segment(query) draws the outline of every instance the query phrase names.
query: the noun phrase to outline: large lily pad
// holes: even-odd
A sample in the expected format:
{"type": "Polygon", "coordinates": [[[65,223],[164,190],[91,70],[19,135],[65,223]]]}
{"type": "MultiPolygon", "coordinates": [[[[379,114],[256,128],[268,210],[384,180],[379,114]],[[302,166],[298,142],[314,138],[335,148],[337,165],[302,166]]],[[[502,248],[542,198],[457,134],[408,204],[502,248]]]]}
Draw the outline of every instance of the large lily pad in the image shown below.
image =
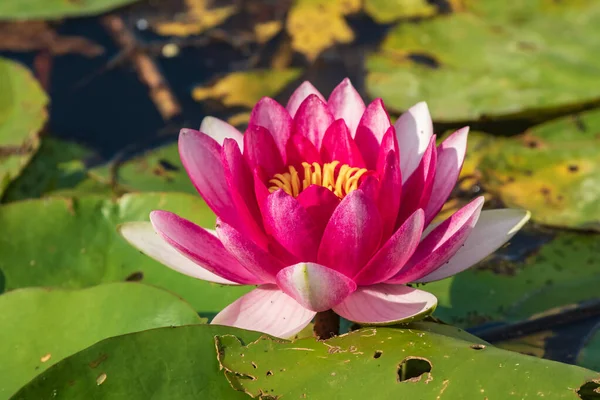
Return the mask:
{"type": "Polygon", "coordinates": [[[86,289],[69,291],[65,290],[38,288],[19,289],[0,296],[0,348],[3,361],[0,365],[0,398],[7,398],[34,377],[67,356],[84,349],[100,340],[110,337],[159,327],[195,324],[202,322],[194,309],[176,296],[165,291],[138,283],[114,283],[86,289]]]}
{"type": "MultiPolygon", "coordinates": [[[[47,99],[46,95],[29,70],[20,64],[0,57],[0,197],[8,184],[19,175],[39,145],[38,133],[44,124],[47,116],[46,109],[47,99]]],[[[14,4],[14,2],[2,2],[1,8],[6,3],[14,4]]]]}
{"type": "Polygon", "coordinates": [[[500,117],[551,113],[598,101],[600,97],[597,81],[600,70],[600,61],[595,56],[600,50],[600,40],[593,34],[600,23],[600,3],[593,0],[570,2],[554,2],[542,0],[513,3],[508,6],[501,0],[468,1],[453,14],[416,23],[398,24],[388,35],[378,52],[368,58],[367,90],[372,97],[382,97],[392,110],[401,111],[422,100],[426,100],[436,121],[454,121],[475,120],[485,117],[500,117]]]}
{"type": "Polygon", "coordinates": [[[480,171],[482,185],[489,191],[497,195],[507,206],[523,208],[530,210],[534,221],[555,226],[600,231],[600,149],[600,111],[590,111],[582,114],[566,117],[537,126],[521,135],[513,138],[491,138],[475,151],[479,160],[476,169],[480,171]]]}
{"type": "Polygon", "coordinates": [[[64,399],[76,399],[87,396],[129,399],[147,398],[149,391],[155,399],[175,398],[180,399],[215,398],[232,399],[253,397],[265,399],[286,398],[308,398],[385,399],[398,397],[433,398],[441,394],[451,398],[476,399],[505,393],[520,398],[539,396],[555,399],[578,399],[590,400],[597,397],[586,395],[578,397],[577,391],[586,381],[598,377],[593,371],[534,358],[412,327],[401,329],[382,328],[361,330],[322,342],[309,338],[291,342],[274,339],[251,332],[217,326],[198,325],[169,329],[160,329],[108,339],[66,359],[28,384],[15,395],[13,399],[46,398],[57,392],[64,399]]]}
{"type": "Polygon", "coordinates": [[[0,20],[19,19],[58,19],[68,17],[91,15],[102,13],[134,2],[138,0],[94,0],[76,1],[54,0],[26,0],[10,1],[0,1],[0,20]]]}
{"type": "Polygon", "coordinates": [[[253,397],[286,398],[333,398],[366,399],[414,398],[429,399],[442,398],[481,399],[486,397],[511,398],[547,397],[554,399],[579,399],[576,391],[585,381],[596,377],[596,373],[579,367],[564,365],[442,335],[411,329],[378,328],[361,330],[320,343],[312,339],[301,339],[292,343],[279,341],[264,337],[245,346],[233,335],[216,337],[220,362],[233,386],[245,391],[253,397]]]}
{"type": "Polygon", "coordinates": [[[104,398],[129,400],[140,399],[175,399],[179,400],[214,399],[248,399],[247,395],[232,389],[220,370],[217,360],[214,339],[215,335],[234,334],[246,343],[256,339],[261,335],[256,332],[245,331],[233,328],[207,325],[190,326],[159,329],[111,338],[103,341],[66,359],[32,381],[16,394],[12,399],[48,399],[58,394],[61,399],[104,398]]]}
{"type": "Polygon", "coordinates": [[[98,196],[89,196],[78,198],[52,198],[11,203],[0,207],[0,225],[4,231],[0,238],[0,271],[4,277],[6,290],[35,286],[70,288],[82,288],[102,283],[128,280],[138,280],[167,289],[183,297],[199,312],[212,316],[251,288],[245,287],[223,286],[194,279],[180,274],[156,262],[133,248],[120,237],[116,230],[117,225],[123,222],[148,220],[148,213],[154,209],[163,209],[175,212],[204,226],[214,227],[215,217],[202,200],[195,196],[173,193],[146,193],[125,195],[116,201],[98,196]]]}

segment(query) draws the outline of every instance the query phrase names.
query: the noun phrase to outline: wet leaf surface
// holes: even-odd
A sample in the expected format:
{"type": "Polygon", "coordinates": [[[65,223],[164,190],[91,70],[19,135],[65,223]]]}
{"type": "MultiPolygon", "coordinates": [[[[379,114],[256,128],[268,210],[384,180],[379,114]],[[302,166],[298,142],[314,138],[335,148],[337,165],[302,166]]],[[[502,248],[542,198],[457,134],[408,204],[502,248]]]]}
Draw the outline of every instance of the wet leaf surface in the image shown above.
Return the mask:
{"type": "MultiPolygon", "coordinates": [[[[69,291],[57,289],[36,288],[20,289],[0,296],[0,323],[3,328],[0,334],[0,349],[3,361],[0,365],[0,398],[7,398],[30,380],[64,358],[105,338],[159,327],[197,324],[202,322],[192,307],[171,293],[149,286],[133,283],[114,283],[86,289],[69,291]]],[[[108,356],[103,356],[94,363],[96,369],[108,356]]]]}
{"type": "Polygon", "coordinates": [[[553,2],[541,0],[511,4],[509,8],[502,1],[471,2],[451,2],[461,4],[453,14],[425,21],[396,25],[390,32],[378,52],[367,60],[367,89],[370,97],[382,97],[390,109],[397,111],[405,110],[417,102],[427,100],[435,121],[462,121],[522,115],[542,115],[596,102],[600,99],[600,93],[595,82],[600,69],[600,63],[591,56],[600,50],[600,43],[590,34],[600,22],[600,4],[592,0],[573,2],[553,2]]]}
{"type": "Polygon", "coordinates": [[[101,196],[86,196],[79,198],[52,198],[11,203],[0,207],[0,224],[3,228],[3,234],[0,238],[0,271],[4,279],[4,291],[35,286],[67,288],[83,288],[108,282],[125,281],[134,274],[141,277],[141,282],[164,288],[177,294],[190,303],[198,312],[211,317],[227,305],[252,288],[245,287],[223,286],[191,278],[171,270],[137,251],[120,237],[116,229],[118,224],[128,221],[147,221],[150,211],[160,209],[172,211],[203,226],[214,228],[215,216],[197,196],[174,193],[128,194],[115,201],[101,196]]]}
{"type": "Polygon", "coordinates": [[[17,177],[30,159],[39,145],[38,133],[46,121],[46,106],[48,99],[30,71],[23,65],[0,57],[0,197],[10,182],[17,177]]]}
{"type": "Polygon", "coordinates": [[[363,5],[364,11],[376,21],[383,24],[390,23],[402,18],[427,17],[435,15],[437,11],[436,7],[426,0],[395,0],[391,1],[385,0],[366,0],[363,5]]]}

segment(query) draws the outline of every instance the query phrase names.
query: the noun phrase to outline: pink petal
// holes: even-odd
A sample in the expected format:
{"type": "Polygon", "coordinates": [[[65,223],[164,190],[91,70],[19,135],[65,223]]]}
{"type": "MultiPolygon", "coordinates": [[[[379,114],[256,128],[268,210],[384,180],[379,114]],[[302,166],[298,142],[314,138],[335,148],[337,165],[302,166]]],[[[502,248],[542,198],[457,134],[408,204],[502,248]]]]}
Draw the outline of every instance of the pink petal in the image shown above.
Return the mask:
{"type": "Polygon", "coordinates": [[[426,102],[420,102],[412,107],[407,111],[396,121],[395,125],[400,151],[400,163],[404,182],[408,179],[418,166],[433,134],[433,125],[426,102]]]}
{"type": "Polygon", "coordinates": [[[349,130],[344,120],[338,119],[329,126],[324,136],[321,151],[322,159],[326,162],[338,161],[342,164],[347,164],[353,167],[364,168],[365,166],[362,156],[356,144],[352,138],[349,130]]]}
{"type": "Polygon", "coordinates": [[[363,156],[364,161],[369,169],[375,169],[377,161],[379,147],[385,134],[391,125],[388,114],[381,99],[376,99],[367,107],[358,125],[356,133],[355,140],[363,156]]]}
{"type": "Polygon", "coordinates": [[[369,285],[384,282],[398,273],[413,254],[419,244],[424,224],[424,214],[423,210],[419,209],[410,217],[406,221],[380,249],[354,279],[361,286],[369,285]]]}
{"type": "Polygon", "coordinates": [[[471,267],[498,249],[512,238],[517,231],[521,229],[529,219],[530,215],[528,211],[516,209],[483,210],[476,224],[461,248],[444,264],[440,268],[417,280],[419,282],[429,282],[442,279],[456,274],[471,267]]]}
{"type": "Polygon", "coordinates": [[[325,187],[314,185],[311,186],[299,193],[297,200],[306,210],[311,217],[316,226],[319,233],[318,237],[321,237],[330,218],[335,209],[340,203],[340,199],[335,194],[325,187]]]}
{"type": "Polygon", "coordinates": [[[420,319],[432,313],[437,305],[437,300],[435,296],[427,292],[401,285],[378,284],[373,286],[360,287],[340,304],[334,307],[334,311],[339,315],[349,320],[360,324],[373,325],[388,325],[420,319]]]}
{"type": "Polygon", "coordinates": [[[225,139],[222,150],[222,159],[225,175],[236,210],[237,215],[241,223],[238,227],[255,241],[263,246],[266,246],[266,238],[262,229],[262,217],[256,199],[254,190],[252,173],[236,142],[231,139],[225,139]]]}
{"type": "Polygon", "coordinates": [[[277,283],[281,290],[293,298],[301,305],[305,308],[313,311],[320,312],[328,310],[342,301],[349,295],[356,290],[356,285],[353,280],[338,272],[316,263],[299,263],[281,270],[277,275],[277,283]]]}
{"type": "Polygon", "coordinates": [[[435,176],[437,157],[437,153],[435,145],[435,135],[430,138],[430,143],[425,153],[422,158],[418,168],[414,172],[409,179],[403,186],[402,191],[402,198],[400,204],[400,209],[398,215],[398,224],[402,223],[408,216],[412,214],[415,210],[420,208],[425,209],[431,196],[435,176]]]}
{"type": "Polygon", "coordinates": [[[455,186],[462,168],[467,145],[467,139],[469,128],[465,127],[455,132],[440,144],[437,149],[437,157],[436,168],[431,197],[425,209],[426,225],[429,224],[441,209],[455,186]]]}
{"type": "Polygon", "coordinates": [[[320,238],[318,228],[307,211],[297,200],[280,189],[269,195],[267,199],[263,216],[267,232],[271,234],[276,241],[280,244],[299,261],[316,261],[317,252],[319,245],[320,238]]]}
{"type": "Polygon", "coordinates": [[[360,120],[366,108],[364,103],[360,95],[353,86],[348,78],[345,78],[332,92],[328,100],[328,105],[335,119],[344,119],[348,127],[353,138],[354,138],[360,120]]]}
{"type": "Polygon", "coordinates": [[[292,165],[299,170],[303,170],[302,163],[306,162],[310,164],[314,162],[321,164],[321,157],[317,149],[309,139],[299,134],[293,134],[286,146],[288,165],[292,165]]]}
{"type": "Polygon", "coordinates": [[[255,197],[260,211],[262,216],[265,212],[266,200],[270,193],[265,183],[268,178],[266,178],[264,172],[259,169],[261,168],[255,168],[253,172],[253,177],[255,197]]]}
{"type": "Polygon", "coordinates": [[[396,226],[402,193],[402,179],[398,157],[399,153],[396,141],[394,128],[390,127],[385,135],[381,146],[377,164],[377,170],[380,176],[380,188],[378,200],[378,206],[383,222],[383,229],[382,240],[387,240],[390,236],[396,226]]]}
{"type": "Polygon", "coordinates": [[[282,158],[285,162],[285,148],[288,140],[291,135],[292,125],[292,119],[286,109],[273,99],[264,97],[256,104],[251,113],[249,125],[256,125],[264,127],[271,133],[282,158]]]}
{"type": "Polygon", "coordinates": [[[248,163],[252,169],[260,166],[270,178],[277,173],[283,172],[284,166],[281,156],[278,151],[276,144],[271,133],[263,127],[255,125],[250,125],[247,130],[244,136],[245,150],[244,155],[248,163]]]}
{"type": "Polygon", "coordinates": [[[292,118],[294,117],[297,111],[301,104],[307,97],[311,95],[315,95],[325,103],[325,99],[321,93],[308,81],[304,81],[291,95],[286,108],[292,118]]]}
{"type": "Polygon", "coordinates": [[[150,215],[150,219],[155,230],[164,240],[182,254],[211,272],[233,282],[244,284],[257,284],[263,282],[237,262],[235,258],[227,252],[218,238],[197,225],[170,212],[164,211],[153,211],[150,215]]]}
{"type": "Polygon", "coordinates": [[[216,315],[211,324],[223,325],[262,332],[281,338],[290,338],[306,327],[310,322],[316,313],[306,309],[282,291],[275,285],[264,285],[241,297],[216,315]]]}
{"type": "Polygon", "coordinates": [[[176,271],[189,276],[199,279],[220,284],[231,285],[238,285],[238,283],[225,279],[218,275],[212,273],[201,265],[197,264],[181,254],[158,235],[155,231],[150,222],[130,222],[120,225],[118,228],[120,234],[133,246],[148,256],[176,271]]]}
{"type": "Polygon", "coordinates": [[[333,116],[326,105],[318,96],[313,94],[308,96],[300,106],[294,118],[293,124],[295,133],[302,135],[309,139],[319,151],[323,137],[327,129],[334,121],[333,116]]]}
{"type": "Polygon", "coordinates": [[[224,139],[229,138],[235,140],[241,149],[243,149],[243,135],[237,129],[226,122],[211,116],[207,116],[202,121],[199,131],[206,134],[214,139],[219,145],[223,145],[224,139]]]}
{"type": "Polygon", "coordinates": [[[381,218],[374,202],[366,196],[362,190],[355,190],[346,196],[335,210],[326,227],[319,249],[318,262],[344,274],[349,277],[355,276],[366,264],[377,249],[380,243],[382,226],[381,218]]]}
{"type": "Polygon", "coordinates": [[[193,184],[210,208],[219,216],[223,216],[229,221],[237,221],[235,207],[229,189],[223,168],[221,157],[221,147],[214,139],[203,133],[189,129],[182,129],[179,138],[178,144],[179,152],[183,165],[193,184]]]}
{"type": "Polygon", "coordinates": [[[479,217],[484,200],[483,197],[478,197],[462,208],[434,229],[422,240],[417,249],[405,267],[401,269],[399,273],[387,281],[389,283],[406,283],[415,281],[431,273],[439,268],[451,258],[463,244],[471,232],[479,217]]]}
{"type": "Polygon", "coordinates": [[[216,231],[218,236],[226,250],[237,259],[242,266],[263,282],[268,283],[275,283],[275,277],[280,270],[286,266],[275,258],[267,251],[261,248],[247,236],[241,233],[231,226],[218,219],[217,220],[216,231]]]}

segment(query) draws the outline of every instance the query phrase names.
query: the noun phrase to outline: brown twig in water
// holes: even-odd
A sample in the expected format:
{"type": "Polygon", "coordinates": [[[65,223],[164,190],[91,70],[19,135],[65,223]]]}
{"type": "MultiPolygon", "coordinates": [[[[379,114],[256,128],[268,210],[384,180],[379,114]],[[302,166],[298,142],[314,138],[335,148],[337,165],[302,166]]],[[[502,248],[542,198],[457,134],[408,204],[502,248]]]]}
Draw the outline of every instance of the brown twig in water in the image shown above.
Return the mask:
{"type": "Polygon", "coordinates": [[[114,15],[107,15],[101,19],[103,25],[113,39],[121,48],[124,53],[133,64],[138,74],[139,78],[149,89],[151,98],[161,115],[166,122],[181,113],[181,106],[155,63],[141,48],[137,43],[134,35],[127,27],[121,17],[114,15]]]}
{"type": "Polygon", "coordinates": [[[315,317],[313,331],[316,338],[320,340],[325,340],[335,336],[339,334],[340,324],[340,317],[332,310],[322,312],[318,312],[315,317]]]}

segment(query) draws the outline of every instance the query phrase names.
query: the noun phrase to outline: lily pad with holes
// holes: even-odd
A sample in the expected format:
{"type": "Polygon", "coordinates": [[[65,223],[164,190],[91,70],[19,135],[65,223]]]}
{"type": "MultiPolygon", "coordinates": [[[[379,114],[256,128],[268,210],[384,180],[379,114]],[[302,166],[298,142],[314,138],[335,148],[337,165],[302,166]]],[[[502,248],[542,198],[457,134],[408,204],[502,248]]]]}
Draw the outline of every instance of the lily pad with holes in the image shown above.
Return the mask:
{"type": "Polygon", "coordinates": [[[0,197],[10,182],[18,176],[36,151],[39,145],[38,133],[47,119],[46,107],[48,100],[46,95],[30,71],[23,65],[0,57],[0,197]]]}
{"type": "Polygon", "coordinates": [[[553,226],[587,230],[600,231],[600,149],[600,111],[589,111],[584,113],[572,115],[539,125],[516,137],[490,139],[476,150],[478,161],[476,168],[479,172],[482,186],[491,193],[497,195],[507,206],[529,209],[532,213],[532,219],[537,222],[553,226]]]}
{"type": "Polygon", "coordinates": [[[115,178],[117,186],[126,191],[170,191],[197,194],[181,162],[176,142],[149,151],[116,166],[103,166],[92,169],[89,174],[95,179],[106,184],[115,178]]]}
{"type": "Polygon", "coordinates": [[[99,14],[137,1],[138,0],[87,0],[83,1],[75,0],[23,0],[13,1],[9,0],[0,2],[0,20],[5,20],[44,19],[60,19],[66,17],[73,17],[99,14]]]}
{"type": "Polygon", "coordinates": [[[366,83],[367,91],[371,97],[382,97],[390,109],[399,112],[423,100],[427,101],[435,121],[449,122],[520,116],[541,116],[597,103],[600,99],[597,77],[600,73],[600,61],[595,56],[600,50],[600,42],[594,34],[600,22],[600,3],[594,0],[559,2],[540,0],[515,3],[507,7],[506,2],[500,0],[452,2],[455,6],[455,13],[424,21],[399,24],[390,31],[379,50],[368,58],[366,83]]]}
{"type": "Polygon", "coordinates": [[[0,324],[3,328],[0,332],[0,351],[3,361],[0,365],[0,398],[6,399],[34,377],[66,357],[87,347],[105,338],[159,327],[197,324],[202,322],[193,308],[176,296],[166,291],[137,283],[112,283],[91,288],[75,290],[36,288],[19,289],[0,296],[0,324]]]}
{"type": "Polygon", "coordinates": [[[212,316],[233,301],[251,289],[247,287],[223,286],[194,279],[175,272],[142,254],[127,243],[117,232],[117,225],[127,221],[147,221],[149,212],[156,209],[170,210],[205,227],[214,227],[215,216],[198,196],[176,193],[142,193],[126,195],[116,200],[98,196],[86,196],[78,198],[52,198],[11,203],[0,207],[0,224],[4,233],[0,236],[0,275],[4,277],[4,291],[27,287],[37,286],[67,288],[82,288],[109,282],[132,280],[154,285],[172,291],[186,300],[199,312],[206,316],[212,316]]]}
{"type": "Polygon", "coordinates": [[[272,338],[253,332],[218,326],[199,325],[149,331],[108,339],[64,360],[25,386],[14,396],[14,400],[49,397],[54,393],[60,393],[62,399],[76,399],[86,396],[135,399],[147,398],[149,389],[155,398],[195,399],[200,398],[282,398],[310,398],[385,399],[397,397],[434,398],[440,394],[449,398],[480,399],[487,394],[514,396],[518,398],[541,396],[554,399],[591,400],[596,398],[584,393],[579,388],[587,382],[586,391],[598,387],[591,380],[599,377],[597,373],[578,367],[561,364],[513,353],[477,342],[470,342],[413,327],[401,329],[381,328],[360,330],[322,342],[307,338],[291,342],[272,338]],[[105,354],[101,364],[96,361],[105,354]]]}
{"type": "Polygon", "coordinates": [[[72,189],[84,181],[87,177],[86,167],[83,160],[94,156],[92,151],[78,144],[48,137],[44,137],[37,152],[18,178],[9,185],[3,197],[3,201],[7,202],[31,198],[37,198],[54,191],[72,189]]]}

